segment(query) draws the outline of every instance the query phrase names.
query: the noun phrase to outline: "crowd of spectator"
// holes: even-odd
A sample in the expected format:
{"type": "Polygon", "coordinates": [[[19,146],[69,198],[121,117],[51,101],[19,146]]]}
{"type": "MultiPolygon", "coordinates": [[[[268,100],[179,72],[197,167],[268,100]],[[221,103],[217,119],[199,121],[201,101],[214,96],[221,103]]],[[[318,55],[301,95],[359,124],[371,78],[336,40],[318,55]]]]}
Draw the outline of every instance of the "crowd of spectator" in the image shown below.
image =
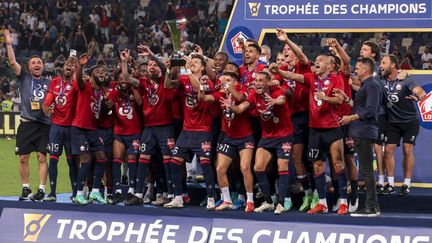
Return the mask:
{"type": "Polygon", "coordinates": [[[14,40],[13,46],[17,55],[18,61],[25,62],[31,55],[40,55],[45,63],[45,70],[48,75],[54,76],[70,54],[70,50],[76,50],[78,56],[87,50],[91,50],[93,63],[102,61],[109,65],[117,60],[117,51],[127,48],[134,49],[139,44],[148,45],[155,54],[171,55],[173,49],[169,29],[163,20],[178,19],[186,18],[188,22],[187,27],[181,33],[182,41],[187,41],[200,45],[207,56],[213,56],[217,49],[226,26],[234,0],[211,0],[207,1],[187,0],[176,0],[172,1],[162,0],[55,0],[0,0],[0,63],[1,67],[0,80],[2,87],[0,98],[0,102],[6,99],[6,94],[14,97],[17,93],[13,75],[5,67],[6,63],[3,31],[4,27],[10,29],[14,40]]]}

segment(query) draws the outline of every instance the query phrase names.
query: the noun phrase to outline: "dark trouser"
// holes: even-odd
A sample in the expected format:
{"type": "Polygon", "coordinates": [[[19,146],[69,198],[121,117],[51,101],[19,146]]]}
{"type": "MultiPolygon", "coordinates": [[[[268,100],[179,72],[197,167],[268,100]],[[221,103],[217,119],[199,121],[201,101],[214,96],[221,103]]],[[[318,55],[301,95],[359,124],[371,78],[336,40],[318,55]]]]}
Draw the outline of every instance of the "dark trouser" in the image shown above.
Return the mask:
{"type": "Polygon", "coordinates": [[[377,195],[376,196],[375,181],[373,167],[373,140],[365,138],[354,138],[355,148],[356,149],[359,161],[359,166],[360,172],[365,182],[366,192],[366,202],[365,204],[366,208],[373,209],[378,208],[377,195]]]}

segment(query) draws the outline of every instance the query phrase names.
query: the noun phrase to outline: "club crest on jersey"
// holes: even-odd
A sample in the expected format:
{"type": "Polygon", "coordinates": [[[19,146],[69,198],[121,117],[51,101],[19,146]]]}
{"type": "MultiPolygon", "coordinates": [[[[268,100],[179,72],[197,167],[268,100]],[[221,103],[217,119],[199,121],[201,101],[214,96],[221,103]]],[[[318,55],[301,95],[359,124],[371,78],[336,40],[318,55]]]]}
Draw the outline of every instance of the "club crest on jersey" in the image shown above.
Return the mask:
{"type": "Polygon", "coordinates": [[[419,108],[421,114],[421,118],[423,122],[432,122],[432,91],[426,95],[426,98],[419,102],[417,104],[419,108]]]}
{"type": "Polygon", "coordinates": [[[67,100],[66,97],[67,96],[57,96],[55,99],[55,103],[60,106],[64,106],[65,105],[67,100]]]}
{"type": "Polygon", "coordinates": [[[260,111],[260,117],[263,121],[267,121],[273,117],[273,113],[271,111],[267,110],[262,110],[264,111],[260,111]]]}
{"type": "Polygon", "coordinates": [[[210,152],[211,148],[211,143],[209,142],[205,142],[201,143],[201,148],[203,152],[210,152]]]}
{"type": "Polygon", "coordinates": [[[396,90],[400,91],[402,88],[401,84],[397,84],[395,88],[396,90]]]}
{"type": "Polygon", "coordinates": [[[282,146],[282,150],[283,150],[285,154],[289,154],[291,151],[291,143],[287,142],[285,143],[283,143],[282,146]]]}
{"type": "Polygon", "coordinates": [[[197,107],[198,103],[197,97],[196,95],[188,94],[186,96],[185,103],[186,107],[190,108],[194,108],[197,107]]]}
{"type": "Polygon", "coordinates": [[[157,104],[159,100],[159,98],[157,94],[155,94],[149,97],[148,98],[149,105],[152,106],[157,104]]]}
{"type": "Polygon", "coordinates": [[[174,149],[174,147],[175,143],[174,138],[168,138],[167,140],[167,144],[170,150],[174,149]]]}
{"type": "Polygon", "coordinates": [[[330,80],[325,80],[324,83],[325,86],[328,86],[330,84],[330,80]]]}
{"type": "Polygon", "coordinates": [[[246,142],[245,145],[245,149],[254,149],[254,143],[252,142],[246,142]]]}
{"type": "Polygon", "coordinates": [[[225,119],[231,121],[235,118],[235,113],[230,109],[225,109],[224,111],[223,109],[223,114],[225,119]]]}

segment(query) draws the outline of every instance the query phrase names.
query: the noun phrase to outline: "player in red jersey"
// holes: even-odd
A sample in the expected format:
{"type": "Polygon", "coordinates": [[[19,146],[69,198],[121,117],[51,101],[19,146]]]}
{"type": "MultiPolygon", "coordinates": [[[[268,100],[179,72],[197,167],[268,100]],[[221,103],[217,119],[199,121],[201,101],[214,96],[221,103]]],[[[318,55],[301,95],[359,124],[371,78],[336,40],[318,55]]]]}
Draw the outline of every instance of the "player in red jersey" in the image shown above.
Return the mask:
{"type": "Polygon", "coordinates": [[[53,78],[50,84],[44,104],[42,105],[42,109],[46,115],[52,117],[51,121],[49,139],[49,146],[50,158],[48,171],[49,171],[50,184],[51,190],[49,195],[43,201],[53,202],[56,201],[56,187],[58,170],[57,169],[58,160],[62,153],[64,148],[69,168],[69,176],[72,189],[72,197],[76,197],[76,185],[77,167],[76,162],[73,158],[71,144],[71,126],[74,118],[77,94],[72,87],[76,80],[73,80],[73,76],[76,69],[77,63],[76,58],[68,58],[63,67],[61,76],[53,78]]]}
{"type": "Polygon", "coordinates": [[[149,55],[148,68],[149,79],[140,79],[139,89],[143,97],[143,109],[144,127],[140,141],[140,153],[137,170],[137,181],[135,195],[129,198],[125,201],[125,205],[133,205],[142,204],[143,196],[143,189],[149,166],[151,157],[156,154],[158,148],[163,156],[164,166],[168,185],[168,189],[171,193],[172,189],[171,169],[172,167],[175,173],[179,172],[178,165],[173,162],[171,158],[171,153],[175,143],[173,122],[172,105],[175,90],[164,87],[164,77],[166,70],[165,64],[158,58],[153,55],[147,45],[140,48],[147,55],[149,55]]]}
{"type": "Polygon", "coordinates": [[[120,186],[121,166],[124,161],[123,158],[126,151],[126,158],[129,171],[129,184],[128,195],[134,195],[137,157],[139,152],[139,143],[140,135],[142,130],[141,126],[142,124],[139,112],[140,107],[138,106],[142,105],[142,97],[138,89],[132,87],[139,82],[139,81],[129,76],[127,65],[130,55],[129,50],[124,50],[120,52],[121,66],[121,73],[119,74],[118,83],[114,90],[111,91],[108,97],[109,102],[114,114],[114,131],[113,154],[113,164],[112,168],[113,178],[114,194],[112,203],[116,204],[120,202],[122,198],[122,191],[120,186]]]}
{"type": "MultiPolygon", "coordinates": [[[[198,55],[193,55],[185,66],[191,70],[186,70],[187,74],[180,75],[178,79],[173,81],[169,71],[165,81],[165,87],[178,88],[181,93],[183,106],[184,118],[183,129],[176,143],[173,153],[173,160],[182,165],[184,161],[191,161],[193,154],[197,155],[203,170],[208,197],[207,202],[207,210],[214,210],[215,206],[215,200],[214,179],[213,170],[211,166],[212,126],[212,105],[198,100],[198,92],[201,91],[208,93],[213,89],[213,84],[203,72],[205,68],[206,63],[203,57],[198,55]]],[[[176,207],[179,202],[176,200],[181,198],[181,188],[181,183],[173,180],[176,191],[176,199],[163,206],[166,207],[176,207]]]]}
{"type": "MultiPolygon", "coordinates": [[[[358,197],[357,193],[358,187],[358,170],[355,162],[354,153],[355,151],[353,138],[349,134],[349,125],[342,125],[341,129],[344,135],[343,142],[344,140],[344,157],[345,163],[348,168],[348,172],[351,188],[351,192],[349,196],[348,212],[352,213],[356,211],[358,207],[358,197]]],[[[352,95],[350,83],[351,72],[350,63],[350,58],[348,55],[335,38],[330,38],[326,41],[330,51],[334,55],[329,55],[330,60],[335,68],[332,72],[338,75],[342,78],[344,85],[344,93],[352,100],[352,95]]],[[[340,118],[351,114],[351,107],[345,102],[338,107],[337,114],[340,118]]],[[[333,206],[333,211],[337,211],[342,200],[337,200],[337,204],[333,206]]],[[[344,101],[346,97],[339,97],[344,101]]]]}
{"type": "Polygon", "coordinates": [[[94,200],[106,205],[106,201],[99,191],[104,173],[106,161],[105,148],[102,140],[97,132],[97,119],[100,117],[102,108],[104,91],[101,84],[106,81],[107,77],[106,67],[103,65],[98,65],[91,68],[89,78],[84,80],[82,69],[88,62],[91,56],[84,54],[79,57],[79,67],[77,77],[77,84],[72,87],[78,91],[76,107],[80,107],[76,111],[72,126],[72,153],[79,156],[80,166],[77,177],[77,191],[76,202],[82,205],[90,203],[84,196],[83,189],[90,168],[91,158],[91,154],[93,151],[96,159],[94,171],[94,177],[92,191],[89,196],[89,200],[94,200]]]}
{"type": "MultiPolygon", "coordinates": [[[[313,173],[313,170],[307,158],[305,145],[308,145],[309,129],[309,117],[308,110],[309,104],[308,100],[309,94],[309,89],[305,85],[296,82],[292,80],[286,79],[287,84],[295,91],[291,98],[292,110],[292,114],[291,118],[294,125],[294,130],[292,154],[294,164],[296,171],[296,177],[303,187],[305,194],[302,205],[300,206],[299,210],[303,212],[309,210],[311,206],[314,207],[318,202],[318,197],[312,190],[310,182],[313,182],[313,178],[309,178],[308,172],[313,173]]],[[[302,51],[298,45],[291,41],[286,33],[281,29],[277,29],[277,38],[284,43],[283,53],[286,58],[287,66],[279,66],[279,69],[272,69],[272,71],[284,70],[299,74],[311,72],[311,68],[310,61],[302,51]]]]}
{"type": "Polygon", "coordinates": [[[284,91],[280,87],[271,86],[271,76],[266,72],[259,72],[256,76],[255,84],[256,86],[256,91],[252,91],[248,96],[246,100],[237,106],[233,105],[229,102],[224,102],[225,106],[233,110],[235,114],[239,114],[245,111],[250,107],[255,106],[260,115],[260,121],[263,133],[257,149],[254,169],[261,191],[263,192],[265,201],[253,211],[257,212],[262,212],[268,210],[274,210],[274,214],[280,214],[287,211],[292,205],[288,205],[289,208],[284,208],[285,198],[290,187],[288,168],[288,162],[290,157],[293,128],[293,125],[290,118],[291,114],[290,107],[284,91]],[[279,178],[279,192],[276,210],[270,196],[270,188],[268,179],[265,171],[272,158],[272,152],[276,152],[277,156],[277,163],[279,178]]]}
{"type": "Polygon", "coordinates": [[[239,152],[240,158],[240,166],[247,194],[246,212],[253,212],[254,207],[253,196],[253,179],[250,167],[255,142],[252,136],[252,129],[249,122],[247,113],[243,113],[239,115],[234,114],[233,111],[224,105],[227,102],[232,102],[238,104],[245,100],[247,88],[238,82],[238,77],[236,73],[225,73],[221,78],[223,86],[222,90],[209,95],[204,95],[201,91],[199,94],[200,100],[207,102],[221,102],[222,112],[222,138],[218,148],[217,167],[216,169],[218,182],[222,192],[224,202],[216,208],[217,211],[232,208],[232,203],[229,190],[227,177],[226,173],[232,161],[239,152]]]}
{"type": "MultiPolygon", "coordinates": [[[[334,97],[333,88],[343,89],[343,82],[339,76],[331,73],[330,65],[335,65],[330,62],[330,58],[326,55],[320,55],[316,58],[315,65],[315,73],[297,74],[290,72],[281,72],[285,78],[288,78],[304,84],[309,88],[309,124],[310,128],[309,139],[309,159],[314,162],[314,175],[319,198],[319,202],[317,206],[308,211],[309,214],[328,213],[326,198],[326,190],[324,154],[329,150],[339,185],[339,189],[345,193],[340,193],[341,197],[346,194],[346,186],[347,182],[343,157],[343,137],[338,120],[339,118],[336,113],[338,105],[344,102],[338,97],[334,97]]],[[[347,204],[341,203],[338,214],[347,214],[347,204]]]]}

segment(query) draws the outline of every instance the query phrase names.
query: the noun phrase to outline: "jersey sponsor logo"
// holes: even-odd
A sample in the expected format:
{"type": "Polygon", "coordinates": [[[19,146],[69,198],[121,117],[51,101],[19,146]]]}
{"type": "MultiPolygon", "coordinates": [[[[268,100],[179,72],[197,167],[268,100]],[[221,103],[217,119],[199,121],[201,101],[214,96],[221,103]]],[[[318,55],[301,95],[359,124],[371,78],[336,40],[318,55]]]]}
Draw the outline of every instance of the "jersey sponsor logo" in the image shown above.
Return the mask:
{"type": "Polygon", "coordinates": [[[185,99],[185,103],[186,107],[193,109],[194,108],[198,106],[198,100],[196,95],[191,94],[187,94],[185,99]]]}
{"type": "Polygon", "coordinates": [[[250,12],[252,17],[257,17],[259,13],[259,8],[260,10],[261,3],[251,2],[248,3],[250,12]]]}
{"type": "Polygon", "coordinates": [[[51,216],[51,214],[24,214],[24,231],[23,240],[26,242],[36,242],[41,231],[48,220],[51,216]]]}
{"type": "Polygon", "coordinates": [[[223,109],[223,114],[225,119],[229,121],[232,121],[235,117],[235,113],[230,109],[225,109],[224,111],[223,109]]]}

